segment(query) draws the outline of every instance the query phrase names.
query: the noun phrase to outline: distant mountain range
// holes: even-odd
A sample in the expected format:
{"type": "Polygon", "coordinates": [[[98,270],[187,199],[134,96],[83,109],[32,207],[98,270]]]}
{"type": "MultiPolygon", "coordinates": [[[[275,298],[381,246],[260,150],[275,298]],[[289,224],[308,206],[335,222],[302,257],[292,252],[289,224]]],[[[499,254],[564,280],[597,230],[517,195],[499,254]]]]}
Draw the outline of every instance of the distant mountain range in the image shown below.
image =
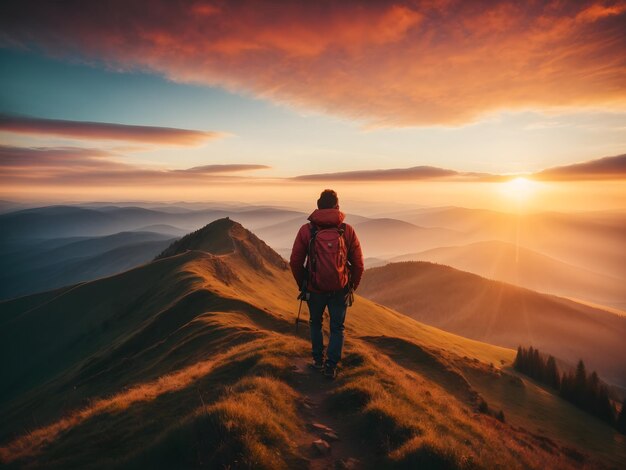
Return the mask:
{"type": "MultiPolygon", "coordinates": [[[[422,227],[400,220],[388,218],[370,218],[349,214],[346,217],[346,222],[352,225],[356,230],[362,245],[366,248],[367,255],[382,258],[404,254],[412,247],[432,247],[441,246],[441,243],[452,243],[463,240],[464,234],[454,230],[427,227],[422,227]]],[[[259,236],[263,237],[276,249],[291,249],[296,233],[301,226],[307,222],[306,217],[299,216],[295,218],[258,229],[259,236]]]]}
{"type": "Polygon", "coordinates": [[[535,290],[571,297],[591,300],[599,304],[626,310],[626,291],[624,281],[607,275],[596,273],[587,269],[566,263],[532,250],[506,242],[493,240],[477,242],[459,246],[440,247],[416,253],[408,254],[392,258],[391,262],[410,261],[429,261],[454,267],[461,270],[475,273],[488,278],[504,281],[535,290]]]}
{"type": "MultiPolygon", "coordinates": [[[[520,215],[484,210],[453,207],[429,208],[393,211],[368,217],[351,213],[347,214],[346,222],[354,226],[361,240],[368,266],[372,267],[399,260],[428,260],[445,264],[499,280],[608,307],[625,309],[626,261],[626,215],[620,212],[548,213],[520,215]]],[[[32,208],[0,214],[0,267],[5,268],[4,284],[0,289],[0,298],[9,298],[117,272],[147,261],[164,248],[166,240],[179,237],[219,218],[229,217],[242,221],[285,258],[289,257],[296,232],[307,220],[308,213],[287,208],[233,203],[183,203],[169,204],[133,202],[123,203],[96,202],[77,205],[32,208]],[[115,251],[100,269],[89,265],[68,267],[66,274],[64,263],[79,256],[69,253],[64,257],[46,253],[44,248],[89,238],[105,237],[127,232],[151,232],[162,236],[132,250],[133,241],[129,239],[127,249],[115,251]],[[33,259],[56,266],[38,273],[33,259]]],[[[81,253],[85,258],[103,254],[97,250],[81,253]]],[[[10,202],[4,201],[5,207],[13,207],[10,202]]]]}
{"type": "Polygon", "coordinates": [[[172,236],[151,232],[123,232],[117,234],[100,237],[83,237],[55,238],[47,240],[27,241],[5,244],[0,255],[0,300],[52,289],[118,273],[150,261],[173,241],[172,236]]]}
{"type": "Polygon", "coordinates": [[[72,206],[54,206],[23,209],[0,215],[0,299],[11,298],[115,274],[150,261],[177,238],[218,218],[234,214],[241,220],[254,227],[292,219],[297,212],[290,210],[260,206],[239,205],[214,207],[210,204],[177,206],[155,204],[155,208],[132,206],[115,206],[108,203],[94,203],[72,206]]]}
{"type": "Polygon", "coordinates": [[[62,206],[50,206],[21,210],[0,215],[0,223],[4,227],[0,237],[1,242],[29,239],[54,238],[77,236],[98,236],[109,235],[120,232],[140,229],[147,226],[166,224],[189,231],[202,227],[209,221],[224,217],[237,215],[238,219],[253,227],[267,225],[294,217],[300,213],[291,210],[244,206],[231,209],[209,209],[191,210],[169,207],[165,210],[148,209],[143,207],[123,206],[100,206],[96,207],[62,206]]]}
{"type": "MultiPolygon", "coordinates": [[[[502,241],[533,250],[561,261],[601,274],[620,279],[626,280],[626,252],[623,248],[626,244],[626,212],[605,212],[563,213],[551,212],[527,214],[512,214],[480,209],[473,209],[454,207],[420,209],[390,213],[388,216],[426,227],[440,227],[463,232],[465,236],[462,242],[443,244],[439,246],[462,245],[479,241],[502,241]]],[[[402,254],[424,251],[427,247],[421,247],[416,250],[409,250],[402,254]]]]}

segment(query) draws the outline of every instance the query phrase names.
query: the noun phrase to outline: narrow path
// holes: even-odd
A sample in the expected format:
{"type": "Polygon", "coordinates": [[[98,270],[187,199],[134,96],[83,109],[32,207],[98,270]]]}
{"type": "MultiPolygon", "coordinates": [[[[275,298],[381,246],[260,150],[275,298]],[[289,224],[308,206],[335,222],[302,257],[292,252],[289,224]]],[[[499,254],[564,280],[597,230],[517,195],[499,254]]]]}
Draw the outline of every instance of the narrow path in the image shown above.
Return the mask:
{"type": "Polygon", "coordinates": [[[310,360],[303,358],[295,358],[293,366],[294,375],[293,388],[303,396],[303,408],[302,412],[306,430],[305,434],[296,437],[295,441],[303,455],[310,459],[310,470],[317,470],[360,469],[365,467],[367,459],[363,458],[365,445],[359,442],[358,438],[341,417],[330,411],[328,399],[340,379],[334,381],[324,377],[322,373],[313,369],[309,366],[310,360]],[[321,438],[331,446],[327,453],[317,449],[313,442],[321,438]]]}

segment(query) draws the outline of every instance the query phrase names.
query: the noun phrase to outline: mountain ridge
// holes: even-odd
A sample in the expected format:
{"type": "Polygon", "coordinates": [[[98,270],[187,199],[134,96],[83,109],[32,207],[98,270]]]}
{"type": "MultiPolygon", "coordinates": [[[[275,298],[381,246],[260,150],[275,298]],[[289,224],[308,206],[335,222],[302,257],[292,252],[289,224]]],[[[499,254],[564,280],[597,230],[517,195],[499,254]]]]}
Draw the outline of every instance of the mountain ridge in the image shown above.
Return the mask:
{"type": "MultiPolygon", "coordinates": [[[[221,240],[191,239],[174,245],[173,254],[120,274],[51,292],[1,303],[0,353],[5,357],[20,357],[22,361],[10,365],[0,393],[0,460],[7,465],[51,468],[88,465],[105,468],[232,465],[235,460],[244,468],[281,468],[315,466],[316,458],[310,448],[314,420],[333,412],[345,425],[341,438],[373,458],[362,466],[406,468],[420,464],[465,470],[468,460],[484,467],[505,463],[513,468],[573,468],[602,466],[597,459],[610,463],[626,454],[622,447],[607,455],[593,449],[602,442],[612,442],[613,430],[592,420],[569,427],[594,429],[593,436],[583,440],[586,453],[571,454],[574,436],[560,436],[558,429],[548,441],[477,411],[477,395],[457,395],[450,381],[467,381],[468,370],[480,370],[487,381],[510,381],[514,351],[466,339],[419,323],[388,308],[358,297],[348,316],[344,369],[336,382],[326,382],[316,404],[309,398],[312,391],[301,384],[316,380],[298,367],[311,354],[305,332],[295,335],[294,324],[297,288],[285,263],[271,263],[263,249],[239,223],[222,221],[216,235],[221,240]],[[405,350],[423,351],[405,363],[395,361],[405,350]],[[197,249],[205,245],[218,247],[219,255],[197,249]],[[234,234],[233,249],[222,242],[234,234]],[[32,416],[39,422],[33,429],[32,416]]],[[[566,417],[571,413],[567,404],[555,399],[550,411],[566,417]]],[[[506,409],[507,419],[514,423],[520,418],[506,409]]],[[[526,393],[539,395],[530,383],[526,393]]]]}
{"type": "Polygon", "coordinates": [[[265,262],[279,269],[287,269],[287,264],[285,260],[255,235],[237,222],[227,217],[214,221],[202,228],[175,241],[154,259],[157,260],[192,250],[202,251],[217,255],[224,255],[239,253],[251,263],[256,268],[265,270],[265,262]]]}

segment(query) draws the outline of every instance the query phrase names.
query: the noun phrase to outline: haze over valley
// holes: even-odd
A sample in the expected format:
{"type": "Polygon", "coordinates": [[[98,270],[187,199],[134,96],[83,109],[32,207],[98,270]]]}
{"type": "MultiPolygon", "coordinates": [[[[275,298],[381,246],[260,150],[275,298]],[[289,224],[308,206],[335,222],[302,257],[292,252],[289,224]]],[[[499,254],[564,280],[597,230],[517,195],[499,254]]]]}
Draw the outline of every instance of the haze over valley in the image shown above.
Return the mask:
{"type": "MultiPolygon", "coordinates": [[[[378,213],[348,214],[346,220],[356,228],[366,249],[366,264],[373,266],[397,261],[418,260],[435,262],[542,292],[568,297],[622,311],[626,309],[626,293],[623,286],[626,282],[626,253],[620,248],[626,245],[626,215],[621,212],[516,214],[454,207],[450,208],[420,208],[395,214],[389,209],[390,217],[380,217],[378,213]]],[[[289,257],[294,235],[308,215],[307,208],[213,203],[201,208],[183,203],[155,205],[147,203],[120,205],[110,203],[86,204],[50,206],[14,211],[0,215],[3,230],[0,236],[5,279],[0,290],[3,299],[116,273],[151,260],[174,239],[220,217],[229,216],[251,228],[285,258],[289,257]],[[104,257],[100,262],[89,262],[94,255],[104,257]]]]}

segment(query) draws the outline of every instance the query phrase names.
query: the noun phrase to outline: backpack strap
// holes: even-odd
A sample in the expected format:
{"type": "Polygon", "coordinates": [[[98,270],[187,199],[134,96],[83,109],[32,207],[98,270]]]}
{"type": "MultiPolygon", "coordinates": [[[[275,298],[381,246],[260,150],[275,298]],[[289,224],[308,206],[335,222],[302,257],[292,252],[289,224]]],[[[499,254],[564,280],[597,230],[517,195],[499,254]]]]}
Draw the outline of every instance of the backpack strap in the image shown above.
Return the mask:
{"type": "Polygon", "coordinates": [[[346,244],[346,247],[349,253],[350,247],[348,244],[347,238],[345,236],[346,229],[346,225],[347,224],[343,223],[338,226],[338,231],[340,236],[343,237],[346,244]]]}
{"type": "Polygon", "coordinates": [[[346,227],[346,223],[342,223],[339,228],[339,234],[343,237],[346,244],[347,255],[346,258],[345,263],[347,268],[348,276],[348,285],[350,285],[351,287],[352,281],[351,268],[351,264],[348,258],[350,250],[350,247],[345,236],[346,227]]]}
{"type": "Polygon", "coordinates": [[[310,221],[309,225],[311,234],[310,239],[308,244],[307,255],[307,267],[309,268],[309,272],[316,272],[316,260],[312,256],[312,247],[318,232],[318,227],[310,221]]]}
{"type": "Polygon", "coordinates": [[[311,222],[309,222],[309,226],[311,234],[311,238],[314,238],[318,231],[319,230],[317,226],[311,222]]]}

